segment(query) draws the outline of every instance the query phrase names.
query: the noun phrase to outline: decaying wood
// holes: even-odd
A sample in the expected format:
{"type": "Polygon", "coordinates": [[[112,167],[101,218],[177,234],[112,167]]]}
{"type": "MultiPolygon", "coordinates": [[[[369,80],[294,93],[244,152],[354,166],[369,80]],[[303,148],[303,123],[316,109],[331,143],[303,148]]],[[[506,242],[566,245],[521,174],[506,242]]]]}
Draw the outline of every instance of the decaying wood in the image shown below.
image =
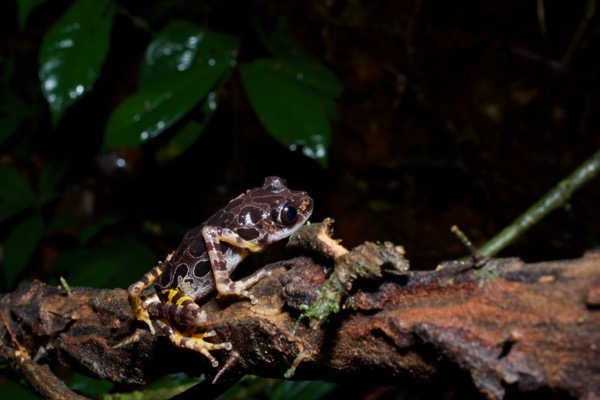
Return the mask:
{"type": "MultiPolygon", "coordinates": [[[[203,306],[210,322],[205,329],[215,329],[219,334],[212,341],[232,341],[234,350],[212,352],[220,361],[220,367],[214,370],[203,356],[187,350],[175,349],[164,336],[152,336],[144,324],[134,320],[124,290],[65,289],[34,282],[2,296],[0,307],[1,360],[7,362],[40,392],[36,378],[48,372],[47,366],[66,365],[80,372],[119,383],[142,384],[164,374],[181,371],[193,374],[206,373],[219,381],[249,373],[262,376],[345,381],[353,379],[399,385],[412,381],[429,381],[468,376],[477,389],[488,398],[497,399],[516,393],[539,392],[591,399],[600,397],[600,254],[591,252],[576,260],[527,264],[517,259],[494,259],[479,268],[460,262],[446,263],[434,271],[387,272],[382,267],[378,276],[355,275],[347,285],[340,311],[312,326],[307,319],[298,320],[305,310],[302,306],[318,299],[333,265],[330,257],[303,255],[267,266],[274,271],[251,290],[260,299],[258,304],[228,298],[212,299],[203,306]]],[[[376,254],[376,245],[366,244],[351,253],[376,254]]],[[[372,261],[389,263],[378,254],[372,261]]],[[[344,252],[334,252],[333,258],[345,257],[344,252]]],[[[54,396],[46,389],[44,396],[54,396]]]]}

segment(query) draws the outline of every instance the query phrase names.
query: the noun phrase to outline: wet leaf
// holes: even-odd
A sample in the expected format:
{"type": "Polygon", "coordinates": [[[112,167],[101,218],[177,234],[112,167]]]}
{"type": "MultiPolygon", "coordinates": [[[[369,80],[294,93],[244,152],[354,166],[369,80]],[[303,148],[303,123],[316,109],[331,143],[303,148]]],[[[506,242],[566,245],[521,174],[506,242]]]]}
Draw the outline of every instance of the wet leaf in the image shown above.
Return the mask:
{"type": "Polygon", "coordinates": [[[191,25],[173,25],[160,32],[147,49],[140,78],[138,91],[121,103],[111,116],[106,127],[103,149],[135,146],[157,136],[178,121],[211,92],[220,81],[228,75],[234,65],[239,41],[234,37],[191,25]]]}
{"type": "Polygon", "coordinates": [[[31,11],[39,5],[49,0],[17,0],[18,12],[18,16],[19,26],[22,31],[25,27],[26,21],[31,11]]]}
{"type": "Polygon", "coordinates": [[[39,75],[44,95],[49,103],[53,124],[57,123],[67,108],[79,101],[81,97],[91,90],[98,77],[108,51],[110,35],[114,13],[114,2],[109,0],[76,0],[62,17],[50,29],[46,34],[41,45],[39,56],[39,75]]]}
{"type": "Polygon", "coordinates": [[[285,76],[307,88],[313,89],[316,93],[328,96],[333,99],[342,93],[343,88],[333,73],[327,68],[321,64],[307,58],[287,58],[289,59],[261,60],[257,60],[266,67],[276,68],[277,73],[285,76]]]}
{"type": "Polygon", "coordinates": [[[335,108],[334,98],[341,93],[342,87],[332,73],[323,66],[313,61],[304,59],[260,59],[241,67],[244,87],[250,102],[259,118],[270,134],[285,146],[293,150],[300,146],[305,155],[315,159],[325,167],[327,161],[327,153],[330,137],[329,117],[335,108]]]}
{"type": "Polygon", "coordinates": [[[0,222],[34,205],[34,193],[28,180],[14,168],[7,166],[0,166],[0,195],[0,222]]]}
{"type": "Polygon", "coordinates": [[[203,117],[202,122],[197,122],[193,120],[186,123],[184,127],[174,134],[165,147],[159,150],[157,154],[157,159],[162,162],[164,162],[176,158],[193,144],[201,135],[204,131],[208,122],[216,110],[217,100],[215,92],[210,92],[204,100],[202,105],[203,117]]]}
{"type": "Polygon", "coordinates": [[[8,236],[4,244],[4,258],[2,264],[2,270],[4,271],[7,287],[12,288],[18,275],[29,262],[42,236],[43,228],[43,221],[41,215],[37,213],[26,218],[17,225],[8,236]]]}

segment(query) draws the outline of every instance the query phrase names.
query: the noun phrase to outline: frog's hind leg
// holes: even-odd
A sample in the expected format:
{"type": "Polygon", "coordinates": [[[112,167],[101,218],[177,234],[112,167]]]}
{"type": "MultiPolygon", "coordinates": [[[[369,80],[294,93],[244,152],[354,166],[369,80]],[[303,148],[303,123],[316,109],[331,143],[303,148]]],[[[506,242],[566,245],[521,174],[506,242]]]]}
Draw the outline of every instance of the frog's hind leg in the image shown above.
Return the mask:
{"type": "Polygon", "coordinates": [[[213,330],[199,333],[197,328],[193,327],[188,329],[182,333],[180,332],[166,320],[162,319],[156,321],[158,325],[174,345],[183,348],[193,350],[202,354],[209,359],[213,367],[218,367],[218,362],[210,353],[210,351],[222,349],[231,350],[232,346],[230,342],[216,343],[211,343],[204,340],[206,338],[215,336],[216,332],[213,330]]]}
{"type": "Polygon", "coordinates": [[[161,293],[161,297],[166,300],[164,302],[158,301],[149,301],[141,306],[146,309],[149,315],[157,319],[172,321],[173,323],[188,326],[200,326],[207,321],[206,313],[200,309],[198,305],[192,297],[183,294],[177,289],[164,289],[161,293]]]}
{"type": "Polygon", "coordinates": [[[128,291],[128,298],[132,309],[137,319],[146,323],[154,335],[155,332],[153,326],[150,320],[147,308],[148,304],[159,300],[154,295],[149,302],[149,299],[142,300],[142,292],[155,283],[164,271],[173,254],[174,253],[170,253],[164,262],[160,262],[148,272],[138,281],[129,286],[128,291]]]}

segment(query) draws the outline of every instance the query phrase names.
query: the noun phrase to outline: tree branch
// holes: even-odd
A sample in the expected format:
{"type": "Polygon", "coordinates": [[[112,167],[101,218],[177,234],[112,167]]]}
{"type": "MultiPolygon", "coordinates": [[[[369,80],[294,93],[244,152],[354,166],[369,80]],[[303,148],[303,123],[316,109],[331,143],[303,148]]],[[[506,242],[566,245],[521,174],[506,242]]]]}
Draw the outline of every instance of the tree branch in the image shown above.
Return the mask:
{"type": "Polygon", "coordinates": [[[494,256],[507,246],[524,232],[533,226],[551,212],[565,204],[571,197],[573,193],[587,182],[597,176],[600,169],[600,149],[583,163],[565,179],[560,182],[516,219],[493,238],[480,248],[479,252],[485,256],[494,256]]]}
{"type": "Polygon", "coordinates": [[[467,262],[451,262],[440,265],[436,271],[402,271],[394,262],[402,259],[400,249],[387,244],[377,245],[366,243],[346,254],[332,252],[330,257],[304,255],[270,265],[274,272],[251,289],[260,302],[256,305],[230,298],[212,299],[202,306],[210,320],[205,329],[215,329],[219,335],[213,341],[231,340],[234,350],[213,352],[220,362],[220,369],[213,369],[204,356],[190,351],[174,348],[163,335],[152,336],[145,325],[134,320],[124,290],[65,289],[34,282],[2,296],[0,307],[2,341],[0,359],[26,377],[38,393],[51,398],[70,398],[39,386],[39,382],[23,373],[26,368],[45,369],[62,364],[86,374],[120,383],[143,384],[167,373],[185,372],[194,376],[204,372],[219,383],[246,374],[307,380],[312,379],[341,381],[355,379],[391,384],[412,381],[435,381],[468,375],[476,388],[488,398],[499,399],[508,393],[542,391],[591,398],[600,394],[600,253],[589,253],[577,260],[528,264],[516,259],[492,260],[479,269],[467,262]],[[336,297],[340,311],[320,317],[317,325],[298,320],[310,305],[323,301],[322,288],[329,286],[333,276],[346,284],[336,297]],[[358,264],[359,269],[370,263],[377,266],[372,273],[331,271],[334,263],[350,256],[369,261],[358,264]]]}

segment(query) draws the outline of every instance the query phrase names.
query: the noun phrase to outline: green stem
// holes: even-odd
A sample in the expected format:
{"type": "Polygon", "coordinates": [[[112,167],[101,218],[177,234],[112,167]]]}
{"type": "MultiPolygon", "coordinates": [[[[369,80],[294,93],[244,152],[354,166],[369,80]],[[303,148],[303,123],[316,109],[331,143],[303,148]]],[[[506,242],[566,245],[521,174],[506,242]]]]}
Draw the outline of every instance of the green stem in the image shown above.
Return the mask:
{"type": "Polygon", "coordinates": [[[516,238],[551,212],[568,201],[572,194],[585,183],[596,176],[600,170],[600,151],[597,151],[594,155],[582,164],[569,176],[557,185],[513,222],[478,250],[483,254],[490,257],[495,255],[507,246],[516,238]]]}

